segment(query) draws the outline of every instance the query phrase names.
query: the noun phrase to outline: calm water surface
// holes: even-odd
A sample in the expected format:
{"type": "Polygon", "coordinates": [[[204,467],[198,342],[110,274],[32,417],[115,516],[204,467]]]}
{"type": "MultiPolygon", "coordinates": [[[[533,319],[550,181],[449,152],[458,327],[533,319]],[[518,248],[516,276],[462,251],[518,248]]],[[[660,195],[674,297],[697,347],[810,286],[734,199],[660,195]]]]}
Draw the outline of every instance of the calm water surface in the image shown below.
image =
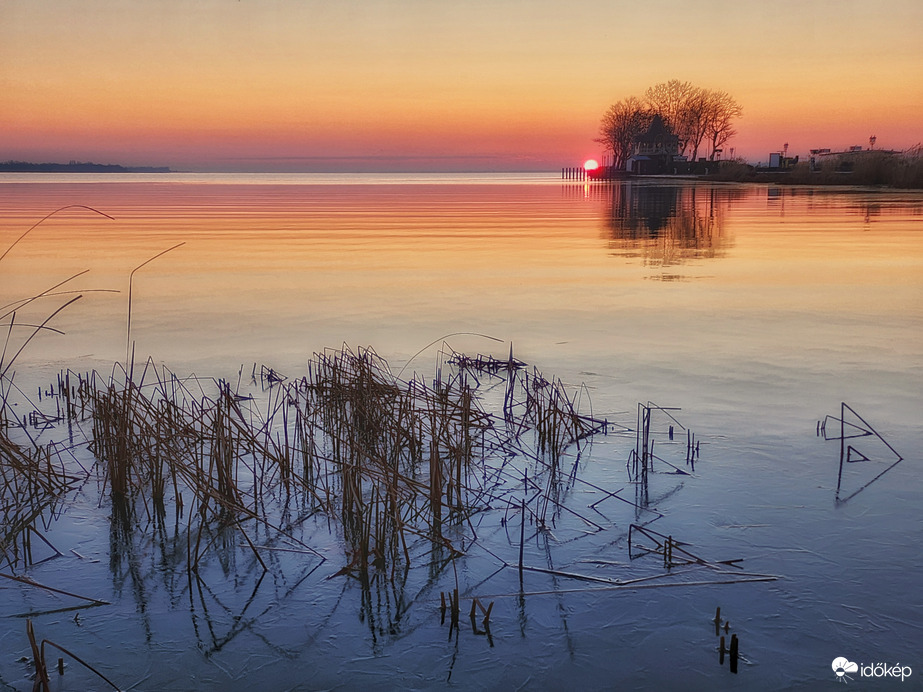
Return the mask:
{"type": "MultiPolygon", "coordinates": [[[[517,356],[571,386],[587,385],[594,412],[633,428],[638,402],[679,408],[673,415],[696,434],[702,450],[694,475],[661,474],[651,478],[650,504],[664,515],[650,526],[710,560],[741,559],[745,573],[779,576],[773,581],[609,590],[575,578],[515,572],[475,545],[456,566],[460,591],[492,601],[491,637],[463,628],[455,636],[439,622],[438,592],[455,587],[453,570],[365,590],[344,577],[329,579],[343,564],[282,561],[262,579],[243,556],[213,569],[202,588],[170,574],[149,550],[138,549],[126,558],[111,541],[106,500],[87,487],[45,535],[66,555],[34,566],[26,572],[41,582],[111,600],[112,605],[58,612],[69,604],[13,582],[0,584],[0,688],[29,690],[25,615],[42,635],[103,668],[124,689],[553,689],[576,682],[588,689],[819,689],[837,682],[829,662],[840,655],[860,662],[911,665],[917,686],[922,679],[923,196],[916,193],[682,183],[569,184],[550,176],[0,176],[0,248],[5,249],[42,216],[68,205],[32,231],[0,262],[0,304],[44,292],[69,277],[89,269],[56,290],[79,292],[83,296],[49,323],[65,333],[41,333],[16,360],[16,383],[30,396],[64,367],[106,372],[126,354],[129,274],[146,260],[179,243],[183,245],[139,269],[132,280],[131,341],[138,359],[149,357],[178,373],[231,378],[262,363],[293,377],[303,374],[307,359],[328,346],[371,346],[392,365],[431,376],[442,337],[457,351],[517,356]],[[838,417],[845,401],[877,434],[855,442],[869,461],[846,465],[842,487],[855,495],[836,502],[840,440],[824,442],[816,427],[828,415],[838,417]],[[713,621],[716,606],[740,639],[741,669],[735,676],[719,661],[713,621]]],[[[664,580],[662,563],[629,559],[626,536],[635,508],[600,505],[599,530],[559,514],[557,526],[526,541],[526,564],[582,575],[628,580],[644,573],[664,580]]],[[[613,491],[629,487],[625,465],[635,437],[612,435],[599,438],[580,461],[580,477],[613,491]]],[[[514,562],[518,544],[496,514],[487,513],[476,528],[482,545],[514,562]]],[[[42,298],[17,311],[16,323],[37,324],[76,293],[42,298]]],[[[586,485],[568,494],[567,505],[585,514],[601,495],[586,485]]],[[[87,682],[75,665],[55,683],[69,690],[87,682]]],[[[311,538],[335,555],[335,535],[317,527],[311,538]]],[[[14,328],[7,351],[16,350],[30,332],[14,328]]],[[[663,446],[682,461],[685,439],[663,446]]],[[[893,680],[862,680],[864,687],[902,684],[893,680]]],[[[697,571],[674,581],[708,581],[697,571]]]]}

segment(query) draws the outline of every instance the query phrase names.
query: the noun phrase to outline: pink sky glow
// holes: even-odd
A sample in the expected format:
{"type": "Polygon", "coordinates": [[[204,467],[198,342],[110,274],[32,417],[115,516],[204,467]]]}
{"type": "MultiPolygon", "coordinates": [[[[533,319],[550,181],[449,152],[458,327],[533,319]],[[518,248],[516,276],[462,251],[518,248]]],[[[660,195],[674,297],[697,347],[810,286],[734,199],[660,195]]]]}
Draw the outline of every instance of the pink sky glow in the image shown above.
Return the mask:
{"type": "Polygon", "coordinates": [[[877,148],[906,149],[921,142],[923,102],[923,5],[915,0],[780,2],[708,0],[698,3],[663,0],[632,4],[608,0],[436,3],[414,0],[319,2],[172,0],[138,3],[109,0],[63,3],[52,0],[0,0],[0,81],[5,97],[0,113],[0,160],[117,162],[127,165],[158,165],[194,171],[552,170],[603,154],[594,140],[607,105],[671,78],[730,92],[745,109],[735,138],[724,148],[756,163],[789,143],[789,153],[806,155],[811,148],[868,145],[869,135],[877,135],[877,148]]]}

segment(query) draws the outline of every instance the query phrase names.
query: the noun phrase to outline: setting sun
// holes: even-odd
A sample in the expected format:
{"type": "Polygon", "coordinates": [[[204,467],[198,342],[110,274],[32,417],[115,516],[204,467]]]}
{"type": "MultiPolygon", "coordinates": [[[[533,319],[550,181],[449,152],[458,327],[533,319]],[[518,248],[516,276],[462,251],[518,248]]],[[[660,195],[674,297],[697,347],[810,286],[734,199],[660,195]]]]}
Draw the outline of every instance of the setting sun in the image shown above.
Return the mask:
{"type": "Polygon", "coordinates": [[[588,159],[583,166],[586,171],[590,171],[595,170],[599,168],[598,162],[594,159],[588,159]]]}

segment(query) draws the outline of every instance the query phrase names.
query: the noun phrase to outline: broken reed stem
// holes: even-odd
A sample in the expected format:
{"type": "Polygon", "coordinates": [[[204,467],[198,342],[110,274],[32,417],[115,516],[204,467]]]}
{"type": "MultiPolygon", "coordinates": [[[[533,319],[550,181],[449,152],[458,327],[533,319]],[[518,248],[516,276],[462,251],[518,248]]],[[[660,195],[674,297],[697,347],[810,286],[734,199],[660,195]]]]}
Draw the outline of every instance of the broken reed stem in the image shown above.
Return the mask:
{"type": "MultiPolygon", "coordinates": [[[[40,645],[37,643],[31,618],[26,620],[27,635],[33,655],[33,661],[36,676],[34,689],[46,692],[50,691],[50,680],[48,674],[45,651],[46,645],[55,648],[69,656],[89,670],[117,691],[120,688],[94,667],[72,652],[60,645],[43,638],[40,645]]],[[[63,664],[59,661],[59,673],[63,674],[63,664]]]]}
{"type": "Polygon", "coordinates": [[[27,635],[32,652],[36,678],[34,686],[43,692],[48,692],[49,688],[49,679],[43,651],[39,646],[35,638],[34,631],[31,619],[27,619],[26,623],[27,635]]]}
{"type": "MultiPolygon", "coordinates": [[[[72,652],[60,645],[48,640],[42,640],[41,646],[42,648],[41,654],[43,661],[45,656],[43,648],[47,645],[55,648],[69,656],[100,678],[115,690],[121,690],[118,686],[110,680],[102,673],[94,667],[72,652]]],[[[59,672],[63,675],[63,664],[59,664],[59,672]]],[[[47,681],[47,672],[46,679],[47,681]]]]}
{"type": "Polygon", "coordinates": [[[129,283],[127,313],[126,348],[126,369],[130,361],[131,343],[131,327],[132,305],[132,290],[134,274],[143,267],[169,252],[185,244],[185,240],[151,257],[133,269],[129,275],[129,283]]]}
{"type": "Polygon", "coordinates": [[[0,380],[6,378],[8,372],[17,358],[36,335],[59,313],[73,303],[83,297],[78,295],[59,307],[40,324],[24,342],[13,357],[9,360],[0,372],[0,380]]]}
{"type": "Polygon", "coordinates": [[[51,212],[35,223],[15,240],[0,256],[0,262],[4,259],[11,250],[31,232],[50,218],[61,212],[71,209],[83,209],[87,210],[111,220],[116,220],[107,214],[89,206],[78,204],[73,204],[61,207],[51,212]]]}

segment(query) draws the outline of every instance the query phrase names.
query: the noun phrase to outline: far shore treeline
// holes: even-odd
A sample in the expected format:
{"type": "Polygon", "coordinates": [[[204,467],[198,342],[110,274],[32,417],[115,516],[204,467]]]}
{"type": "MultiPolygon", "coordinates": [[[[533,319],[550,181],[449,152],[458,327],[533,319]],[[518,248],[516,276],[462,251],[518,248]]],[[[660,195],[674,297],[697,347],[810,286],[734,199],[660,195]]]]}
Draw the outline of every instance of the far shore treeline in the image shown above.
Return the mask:
{"type": "Polygon", "coordinates": [[[168,173],[173,171],[168,167],[152,167],[148,166],[130,167],[114,164],[100,164],[89,162],[82,162],[72,161],[66,164],[60,163],[34,163],[10,160],[5,162],[0,162],[0,172],[72,173],[168,173]]]}

